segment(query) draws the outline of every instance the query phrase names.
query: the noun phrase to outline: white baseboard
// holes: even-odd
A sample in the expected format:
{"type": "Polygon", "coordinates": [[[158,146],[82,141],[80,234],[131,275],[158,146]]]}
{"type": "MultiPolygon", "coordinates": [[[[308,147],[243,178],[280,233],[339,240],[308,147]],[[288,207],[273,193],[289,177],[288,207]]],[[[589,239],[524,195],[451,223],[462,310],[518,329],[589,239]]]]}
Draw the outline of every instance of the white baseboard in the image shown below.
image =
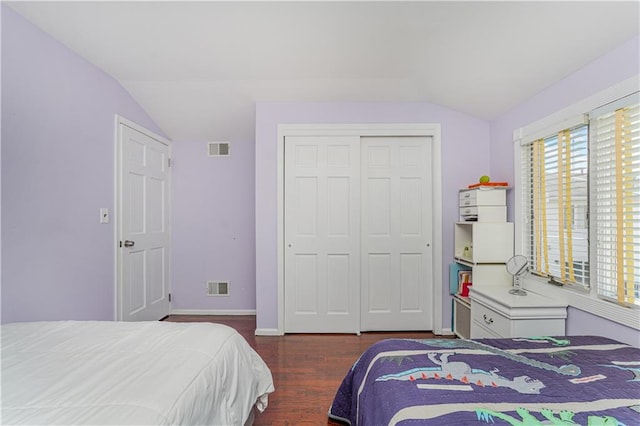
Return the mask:
{"type": "MultiPolygon", "coordinates": [[[[277,330],[279,329],[272,328],[261,328],[255,330],[255,335],[258,336],[281,336],[284,335],[277,330]]],[[[442,331],[441,335],[449,336],[454,335],[454,333],[451,329],[447,328],[448,329],[442,329],[442,331]]],[[[357,334],[360,335],[360,333],[357,334]]]]}
{"type": "Polygon", "coordinates": [[[251,315],[256,316],[256,310],[213,310],[191,309],[171,309],[171,315],[251,315]]]}
{"type": "Polygon", "coordinates": [[[255,329],[255,335],[258,336],[281,336],[284,335],[277,330],[279,329],[266,328],[255,329]]]}

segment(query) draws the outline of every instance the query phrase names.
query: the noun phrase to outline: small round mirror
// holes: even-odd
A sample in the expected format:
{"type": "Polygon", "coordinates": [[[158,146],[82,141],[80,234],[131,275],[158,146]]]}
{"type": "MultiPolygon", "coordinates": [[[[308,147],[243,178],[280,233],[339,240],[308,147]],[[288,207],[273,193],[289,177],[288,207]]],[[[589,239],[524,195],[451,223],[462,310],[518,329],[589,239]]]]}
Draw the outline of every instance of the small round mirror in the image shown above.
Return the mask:
{"type": "Polygon", "coordinates": [[[511,258],[507,261],[506,266],[508,273],[514,276],[519,276],[524,274],[527,270],[528,261],[526,257],[522,255],[516,255],[511,258]]]}
{"type": "Polygon", "coordinates": [[[508,273],[513,276],[513,284],[514,288],[509,291],[510,294],[525,296],[527,295],[527,292],[521,289],[521,276],[527,272],[528,268],[528,259],[524,256],[520,255],[516,255],[509,259],[506,264],[506,268],[508,273]]]}

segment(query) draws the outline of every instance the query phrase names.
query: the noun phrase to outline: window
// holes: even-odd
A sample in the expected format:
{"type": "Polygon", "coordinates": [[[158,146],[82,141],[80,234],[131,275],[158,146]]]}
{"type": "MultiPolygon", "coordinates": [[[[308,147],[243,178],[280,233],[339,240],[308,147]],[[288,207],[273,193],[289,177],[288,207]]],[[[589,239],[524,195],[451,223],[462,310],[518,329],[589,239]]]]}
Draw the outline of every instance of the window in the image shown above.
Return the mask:
{"type": "Polygon", "coordinates": [[[640,109],[638,92],[590,111],[586,110],[557,125],[543,127],[521,136],[520,161],[520,195],[522,219],[521,251],[529,258],[531,272],[547,280],[584,291],[603,299],[614,301],[623,306],[640,307],[640,109]]]}
{"type": "Polygon", "coordinates": [[[595,236],[596,282],[598,295],[604,298],[615,300],[620,304],[640,306],[640,109],[636,96],[631,96],[594,111],[591,115],[592,119],[591,145],[593,170],[592,177],[593,193],[592,202],[595,236]]]}
{"type": "Polygon", "coordinates": [[[525,210],[529,225],[528,233],[529,237],[525,250],[530,262],[532,272],[566,284],[588,285],[588,226],[586,214],[588,203],[588,125],[580,124],[570,129],[565,129],[549,137],[537,139],[522,149],[525,170],[530,170],[528,177],[525,181],[527,197],[525,210]]]}

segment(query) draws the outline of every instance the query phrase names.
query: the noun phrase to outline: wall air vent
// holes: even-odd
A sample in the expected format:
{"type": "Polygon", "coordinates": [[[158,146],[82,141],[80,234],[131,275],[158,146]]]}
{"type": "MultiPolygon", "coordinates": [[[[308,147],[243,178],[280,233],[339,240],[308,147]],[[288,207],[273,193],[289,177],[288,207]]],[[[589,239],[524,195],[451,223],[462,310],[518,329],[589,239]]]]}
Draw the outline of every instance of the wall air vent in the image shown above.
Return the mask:
{"type": "Polygon", "coordinates": [[[217,157],[230,156],[230,142],[208,142],[208,157],[217,157]]]}
{"type": "Polygon", "coordinates": [[[229,296],[229,282],[219,281],[207,281],[207,296],[229,296]]]}

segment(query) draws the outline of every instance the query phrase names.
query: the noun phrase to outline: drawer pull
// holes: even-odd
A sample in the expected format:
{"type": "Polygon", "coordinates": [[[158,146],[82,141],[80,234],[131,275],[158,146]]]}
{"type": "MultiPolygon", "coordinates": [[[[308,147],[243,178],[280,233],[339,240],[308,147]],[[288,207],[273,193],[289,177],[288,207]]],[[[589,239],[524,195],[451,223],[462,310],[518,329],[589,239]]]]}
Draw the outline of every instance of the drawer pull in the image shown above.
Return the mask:
{"type": "Polygon", "coordinates": [[[488,325],[492,324],[494,322],[492,318],[488,318],[486,314],[483,314],[483,318],[485,323],[488,325]]]}

